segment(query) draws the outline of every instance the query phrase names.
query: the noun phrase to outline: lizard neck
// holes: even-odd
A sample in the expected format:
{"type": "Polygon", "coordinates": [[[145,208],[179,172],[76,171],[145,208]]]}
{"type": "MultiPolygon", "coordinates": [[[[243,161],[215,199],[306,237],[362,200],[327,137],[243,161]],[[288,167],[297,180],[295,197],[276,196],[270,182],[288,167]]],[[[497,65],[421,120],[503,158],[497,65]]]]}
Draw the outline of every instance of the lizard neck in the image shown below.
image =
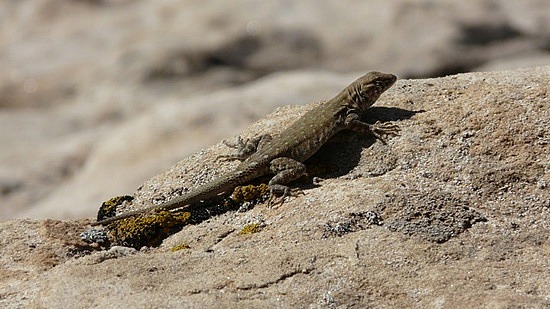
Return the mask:
{"type": "Polygon", "coordinates": [[[362,104],[356,100],[357,96],[353,87],[352,88],[353,84],[343,89],[338,95],[337,95],[327,103],[333,106],[335,113],[346,113],[352,111],[358,114],[364,113],[364,109],[368,109],[372,103],[365,107],[364,103],[362,104]]]}

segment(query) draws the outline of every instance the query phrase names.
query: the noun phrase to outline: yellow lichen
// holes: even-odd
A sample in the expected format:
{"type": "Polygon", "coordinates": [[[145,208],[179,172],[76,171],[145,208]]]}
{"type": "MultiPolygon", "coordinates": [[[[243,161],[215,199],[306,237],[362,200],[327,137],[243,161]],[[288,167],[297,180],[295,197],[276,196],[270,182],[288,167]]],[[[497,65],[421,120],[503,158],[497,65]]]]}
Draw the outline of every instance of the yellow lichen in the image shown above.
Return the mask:
{"type": "Polygon", "coordinates": [[[174,232],[174,229],[178,229],[187,224],[191,215],[190,212],[173,213],[168,211],[162,211],[149,215],[129,218],[111,223],[108,227],[112,236],[115,240],[115,243],[136,248],[140,248],[143,246],[156,246],[160,244],[162,240],[174,232]]]}
{"type": "MultiPolygon", "coordinates": [[[[202,202],[196,207],[188,207],[185,212],[178,212],[160,211],[156,213],[127,218],[122,220],[113,222],[108,225],[109,234],[113,244],[133,247],[138,249],[144,246],[158,246],[165,238],[174,233],[179,231],[184,226],[188,224],[196,224],[214,216],[232,210],[238,209],[248,202],[258,202],[269,195],[269,187],[265,184],[236,187],[234,192],[231,198],[215,199],[217,198],[202,202]]],[[[131,201],[134,199],[129,196],[124,196],[111,199],[103,204],[98,215],[98,220],[101,212],[101,219],[114,216],[116,212],[116,207],[126,201],[131,201]]],[[[242,230],[242,234],[251,234],[260,231],[260,225],[250,225],[242,230]]]]}
{"type": "Polygon", "coordinates": [[[98,211],[97,216],[97,220],[99,221],[109,217],[115,216],[116,214],[117,207],[121,205],[122,203],[126,201],[130,202],[134,199],[132,196],[124,195],[125,196],[120,196],[114,197],[104,202],[103,202],[98,211]]]}
{"type": "Polygon", "coordinates": [[[172,253],[173,252],[175,252],[185,249],[190,249],[190,246],[184,243],[183,243],[176,245],[171,248],[172,253]]]}
{"type": "Polygon", "coordinates": [[[259,185],[252,185],[242,186],[236,187],[232,195],[232,198],[235,202],[240,203],[252,201],[262,198],[269,195],[269,187],[263,183],[259,185]]]}
{"type": "Polygon", "coordinates": [[[254,224],[249,224],[243,227],[241,231],[240,230],[239,235],[248,235],[252,234],[257,233],[262,230],[262,225],[258,223],[252,223],[254,224]]]}

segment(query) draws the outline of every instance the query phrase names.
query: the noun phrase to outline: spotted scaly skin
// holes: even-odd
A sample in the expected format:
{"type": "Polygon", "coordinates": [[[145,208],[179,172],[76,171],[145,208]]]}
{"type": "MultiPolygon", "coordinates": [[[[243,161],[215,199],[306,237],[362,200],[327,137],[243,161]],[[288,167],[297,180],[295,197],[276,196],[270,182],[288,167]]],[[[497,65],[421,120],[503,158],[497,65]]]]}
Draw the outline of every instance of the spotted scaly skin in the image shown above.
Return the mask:
{"type": "Polygon", "coordinates": [[[247,183],[256,178],[269,174],[274,174],[273,178],[268,183],[272,197],[277,194],[288,195],[290,191],[286,185],[306,173],[306,168],[303,162],[315,154],[328,139],[338,132],[347,129],[374,136],[379,139],[387,135],[392,136],[398,133],[398,126],[390,123],[370,125],[360,121],[361,114],[365,112],[375,103],[379,96],[394,84],[397,79],[395,75],[376,72],[369,72],[353,82],[332,99],[307,112],[285,130],[275,137],[265,135],[245,142],[240,139],[237,144],[226,144],[240,150],[236,155],[223,156],[227,159],[238,159],[242,161],[235,170],[170,201],[138,210],[125,213],[93,223],[92,225],[104,225],[119,220],[140,214],[163,210],[170,210],[182,207],[215,197],[220,194],[230,192],[236,187],[247,183]]]}

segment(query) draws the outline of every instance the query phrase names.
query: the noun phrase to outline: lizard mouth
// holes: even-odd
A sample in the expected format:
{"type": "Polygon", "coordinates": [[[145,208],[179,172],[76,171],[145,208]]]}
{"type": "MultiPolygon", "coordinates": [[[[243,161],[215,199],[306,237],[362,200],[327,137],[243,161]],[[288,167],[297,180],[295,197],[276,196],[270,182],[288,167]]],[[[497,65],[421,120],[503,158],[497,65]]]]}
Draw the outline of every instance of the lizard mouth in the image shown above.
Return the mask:
{"type": "Polygon", "coordinates": [[[373,101],[377,100],[380,95],[387,90],[397,81],[397,77],[392,74],[387,74],[379,73],[380,75],[377,80],[367,86],[367,90],[365,93],[361,93],[364,98],[368,98],[373,101]]]}
{"type": "Polygon", "coordinates": [[[384,90],[384,91],[391,87],[397,80],[397,76],[396,76],[392,74],[385,74],[386,76],[381,81],[377,82],[377,86],[378,84],[380,88],[378,89],[384,90]]]}

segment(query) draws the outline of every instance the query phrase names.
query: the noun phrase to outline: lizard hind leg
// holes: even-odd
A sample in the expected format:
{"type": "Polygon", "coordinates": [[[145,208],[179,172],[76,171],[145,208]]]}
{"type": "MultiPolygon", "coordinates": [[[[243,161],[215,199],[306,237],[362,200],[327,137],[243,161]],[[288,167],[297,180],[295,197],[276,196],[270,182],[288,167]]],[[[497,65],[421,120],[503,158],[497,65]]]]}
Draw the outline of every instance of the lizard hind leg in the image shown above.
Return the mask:
{"type": "Polygon", "coordinates": [[[221,155],[217,157],[217,159],[230,160],[237,160],[242,161],[248,158],[264,145],[268,142],[272,140],[271,135],[265,134],[249,139],[244,140],[239,136],[236,142],[233,142],[225,140],[223,142],[227,147],[232,148],[237,150],[237,152],[233,154],[229,155],[221,155]]]}
{"type": "Polygon", "coordinates": [[[284,202],[285,197],[289,196],[297,191],[303,194],[300,189],[296,190],[290,189],[286,184],[291,182],[306,174],[306,167],[303,163],[288,157],[280,157],[270,161],[270,171],[276,175],[270,180],[268,184],[270,191],[270,196],[268,202],[268,207],[284,202]]]}

